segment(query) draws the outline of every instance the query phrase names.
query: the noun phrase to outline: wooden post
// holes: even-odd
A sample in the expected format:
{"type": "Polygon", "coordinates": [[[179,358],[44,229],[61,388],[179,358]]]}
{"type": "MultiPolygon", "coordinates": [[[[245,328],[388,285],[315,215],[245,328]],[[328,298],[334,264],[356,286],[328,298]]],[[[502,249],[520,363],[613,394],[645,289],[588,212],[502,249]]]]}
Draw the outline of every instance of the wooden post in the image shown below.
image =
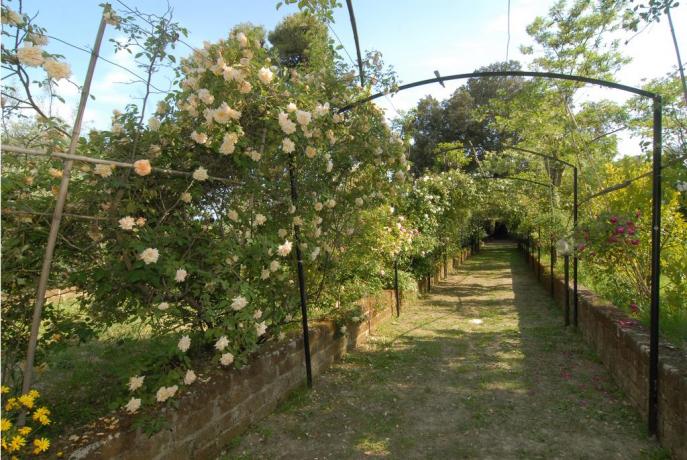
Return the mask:
{"type": "MultiPolygon", "coordinates": [[[[73,160],[66,160],[63,164],[62,178],[52,219],[41,271],[39,278],[25,365],[22,386],[22,394],[29,393],[32,384],[34,363],[38,336],[49,276],[57,238],[66,201],[73,160]]],[[[104,16],[102,16],[90,60],[71,137],[68,153],[72,155],[75,153],[80,134],[82,121],[89,95],[98,55],[106,25],[104,16]]],[[[19,422],[21,426],[24,422],[24,415],[19,422]]]]}

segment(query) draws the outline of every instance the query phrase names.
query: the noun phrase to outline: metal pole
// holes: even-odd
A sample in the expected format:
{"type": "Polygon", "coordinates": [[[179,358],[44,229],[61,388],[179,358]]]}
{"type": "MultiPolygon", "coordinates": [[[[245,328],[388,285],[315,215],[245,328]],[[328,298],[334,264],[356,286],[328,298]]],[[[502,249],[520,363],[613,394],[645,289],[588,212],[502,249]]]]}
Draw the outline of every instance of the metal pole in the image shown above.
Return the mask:
{"type": "Polygon", "coordinates": [[[569,314],[570,306],[569,283],[569,260],[570,258],[568,254],[564,254],[564,268],[565,290],[565,299],[564,318],[565,326],[569,326],[570,322],[569,314]]]}
{"type": "MultiPolygon", "coordinates": [[[[577,249],[574,247],[573,260],[573,323],[574,327],[578,327],[578,258],[577,249]]],[[[573,216],[573,223],[574,231],[577,232],[578,214],[578,170],[576,166],[573,167],[573,185],[574,193],[573,216]]]]}
{"type": "Polygon", "coordinates": [[[444,279],[447,279],[448,275],[448,262],[447,251],[448,250],[444,249],[443,259],[444,263],[443,272],[444,279]]]}
{"type": "Polygon", "coordinates": [[[396,309],[397,317],[400,317],[400,297],[398,279],[398,261],[397,257],[394,261],[394,286],[396,301],[396,309]]]}
{"type": "Polygon", "coordinates": [[[659,322],[660,272],[661,200],[661,166],[662,144],[662,97],[657,95],[653,102],[653,146],[652,233],[651,274],[650,349],[649,374],[649,416],[648,427],[650,435],[658,435],[658,388],[659,322]]]}
{"type": "Polygon", "coordinates": [[[359,42],[359,39],[356,22],[352,4],[352,0],[347,0],[347,6],[348,10],[353,33],[357,56],[360,76],[360,82],[361,86],[364,86],[364,74],[362,61],[359,42]]]}
{"type": "Polygon", "coordinates": [[[538,231],[537,250],[537,267],[538,279],[541,279],[542,272],[541,267],[542,269],[541,262],[541,227],[538,227],[538,231]]]}
{"type": "Polygon", "coordinates": [[[554,291],[554,254],[555,248],[552,240],[550,247],[550,287],[551,295],[555,300],[554,291]]]}
{"type": "MultiPolygon", "coordinates": [[[[57,238],[66,201],[73,160],[66,160],[63,165],[62,178],[52,219],[38,285],[28,345],[22,385],[22,394],[29,393],[33,377],[33,369],[38,337],[49,276],[57,238]]],[[[91,85],[106,24],[103,15],[99,26],[81,94],[80,101],[71,137],[68,153],[72,155],[75,153],[79,138],[86,104],[88,100],[91,85]]],[[[23,425],[25,414],[20,417],[20,424],[23,425]]]]}
{"type": "MultiPolygon", "coordinates": [[[[311,355],[310,351],[306,293],[305,284],[305,277],[301,252],[300,225],[294,225],[294,236],[295,252],[297,260],[297,267],[302,319],[302,324],[307,384],[308,388],[312,388],[312,378],[311,355]]],[[[297,207],[298,198],[296,180],[294,157],[290,156],[289,169],[290,183],[292,203],[294,207],[297,207]]]]}

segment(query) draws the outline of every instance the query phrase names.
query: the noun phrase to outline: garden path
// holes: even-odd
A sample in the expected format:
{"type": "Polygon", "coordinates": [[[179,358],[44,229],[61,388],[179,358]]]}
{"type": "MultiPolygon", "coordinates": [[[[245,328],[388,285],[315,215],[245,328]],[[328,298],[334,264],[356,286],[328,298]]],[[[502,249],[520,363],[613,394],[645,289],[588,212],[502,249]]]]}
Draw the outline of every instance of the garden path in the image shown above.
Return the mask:
{"type": "Polygon", "coordinates": [[[399,319],[390,320],[381,326],[366,347],[351,354],[316,379],[313,391],[299,390],[273,413],[227,447],[224,459],[339,459],[380,457],[404,459],[422,458],[441,459],[468,458],[661,458],[665,455],[656,443],[647,438],[644,424],[625,400],[595,356],[574,331],[562,327],[562,317],[512,244],[491,243],[461,266],[428,295],[405,306],[399,319]]]}

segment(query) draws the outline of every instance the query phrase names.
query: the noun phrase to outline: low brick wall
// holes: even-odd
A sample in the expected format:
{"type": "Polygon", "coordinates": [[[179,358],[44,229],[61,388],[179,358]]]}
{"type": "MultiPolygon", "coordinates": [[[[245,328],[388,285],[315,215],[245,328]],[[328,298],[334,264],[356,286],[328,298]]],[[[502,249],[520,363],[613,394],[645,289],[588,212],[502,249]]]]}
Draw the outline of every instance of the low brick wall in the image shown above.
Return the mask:
{"type": "Polygon", "coordinates": [[[431,277],[427,277],[417,280],[418,292],[422,294],[428,292],[428,282],[433,285],[446,278],[445,274],[449,274],[453,272],[455,268],[462,264],[465,260],[471,256],[473,252],[472,248],[463,248],[450,257],[446,257],[446,265],[443,260],[435,265],[431,277]]]}
{"type": "MultiPolygon", "coordinates": [[[[168,421],[167,426],[150,437],[133,426],[134,419],[122,413],[101,419],[75,434],[79,439],[58,444],[57,448],[63,450],[70,459],[182,460],[215,458],[230,441],[253,423],[272,412],[292,391],[305,384],[305,372],[302,337],[295,332],[280,342],[267,344],[251,357],[249,365],[241,369],[224,370],[215,368],[204,374],[208,381],[195,383],[191,390],[175,401],[176,408],[166,407],[158,414],[168,421]]],[[[364,322],[347,324],[347,335],[341,335],[333,322],[320,322],[311,324],[310,333],[313,373],[316,377],[346,352],[363,344],[378,325],[395,314],[395,297],[393,291],[384,291],[378,296],[359,300],[360,305],[367,314],[364,322]]]]}
{"type": "MultiPolygon", "coordinates": [[[[649,332],[647,328],[631,319],[627,314],[582,286],[578,285],[578,327],[584,338],[594,349],[619,386],[644,419],[648,419],[649,332]]],[[[661,340],[659,349],[658,410],[658,438],[662,445],[670,450],[675,459],[687,460],[687,358],[677,348],[661,340]]],[[[527,256],[529,264],[537,274],[541,283],[549,291],[551,284],[550,268],[540,265],[535,254],[527,256]]],[[[562,307],[565,305],[565,282],[555,275],[553,281],[555,302],[562,307]]],[[[572,288],[572,269],[571,267],[570,292],[570,314],[572,324],[573,297],[572,288]]]]}

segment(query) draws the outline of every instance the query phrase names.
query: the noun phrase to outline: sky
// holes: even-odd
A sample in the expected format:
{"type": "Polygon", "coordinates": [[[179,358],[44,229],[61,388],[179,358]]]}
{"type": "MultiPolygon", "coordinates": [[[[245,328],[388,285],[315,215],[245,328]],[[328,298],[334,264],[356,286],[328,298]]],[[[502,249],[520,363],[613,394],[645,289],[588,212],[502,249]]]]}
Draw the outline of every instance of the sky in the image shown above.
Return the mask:
{"type": "MultiPolygon", "coordinates": [[[[531,57],[520,54],[519,46],[532,44],[525,29],[537,16],[545,16],[554,0],[510,0],[510,43],[508,47],[508,0],[353,0],[362,53],[374,49],[382,52],[384,63],[393,66],[401,83],[407,83],[433,77],[434,69],[445,75],[468,72],[506,58],[521,60],[524,68],[531,57]]],[[[163,13],[169,4],[174,10],[174,19],[189,30],[187,41],[192,47],[201,47],[204,41],[213,42],[225,37],[234,25],[244,22],[262,25],[269,31],[285,16],[298,10],[291,5],[276,10],[274,0],[122,0],[128,5],[145,12],[163,13]]],[[[85,48],[92,48],[101,13],[100,0],[24,0],[25,12],[38,14],[36,22],[47,28],[48,34],[85,48]]],[[[622,52],[633,60],[616,75],[619,82],[634,86],[641,85],[645,80],[662,76],[676,68],[676,59],[667,20],[650,26],[622,47],[622,52]]],[[[101,60],[97,66],[92,88],[95,101],[89,101],[84,120],[84,128],[107,128],[110,124],[111,113],[142,96],[142,84],[129,84],[132,75],[101,60]]],[[[399,111],[411,109],[421,97],[429,94],[441,100],[449,96],[462,82],[446,82],[446,89],[436,84],[408,90],[377,101],[391,119],[399,111]]],[[[47,47],[49,51],[63,54],[72,67],[74,81],[82,84],[90,55],[51,40],[47,47]]],[[[332,29],[350,56],[355,60],[355,48],[347,9],[344,5],[335,11],[332,29]]],[[[672,12],[684,58],[687,53],[687,7],[681,5],[672,12]]],[[[60,89],[67,102],[57,108],[61,115],[72,118],[78,101],[78,92],[75,85],[63,83],[60,89]]],[[[579,100],[596,100],[607,98],[620,102],[626,99],[622,92],[596,88],[586,88],[579,100]]],[[[132,58],[126,53],[115,53],[111,43],[104,42],[100,55],[134,70],[132,58]]],[[[621,155],[638,153],[638,140],[622,137],[620,144],[621,155]]],[[[155,85],[163,89],[170,88],[170,76],[162,74],[156,77],[155,85]]],[[[111,28],[105,35],[106,40],[120,38],[119,32],[111,28]]],[[[190,54],[190,48],[181,44],[176,53],[181,56],[190,54]]],[[[633,34],[623,33],[619,38],[626,41],[633,34]]],[[[118,0],[110,0],[115,8],[122,8],[118,0]]],[[[4,2],[17,9],[17,1],[4,2]]]]}

